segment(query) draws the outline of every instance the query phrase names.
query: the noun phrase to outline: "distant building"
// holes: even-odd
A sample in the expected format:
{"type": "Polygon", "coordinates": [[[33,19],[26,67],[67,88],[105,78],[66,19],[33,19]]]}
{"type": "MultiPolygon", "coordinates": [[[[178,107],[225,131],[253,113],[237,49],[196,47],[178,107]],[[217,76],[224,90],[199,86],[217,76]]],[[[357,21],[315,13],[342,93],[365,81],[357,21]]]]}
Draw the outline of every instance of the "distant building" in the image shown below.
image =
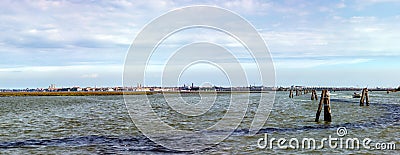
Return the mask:
{"type": "Polygon", "coordinates": [[[214,86],[214,89],[217,91],[231,91],[231,88],[229,87],[220,87],[214,86]]]}
{"type": "Polygon", "coordinates": [[[251,86],[249,87],[250,91],[262,91],[263,90],[263,86],[251,86]]]}
{"type": "Polygon", "coordinates": [[[69,90],[71,91],[82,91],[83,89],[79,87],[74,87],[69,90]]]}
{"type": "Polygon", "coordinates": [[[56,91],[57,89],[55,84],[50,84],[50,85],[48,89],[50,91],[56,91]]]}

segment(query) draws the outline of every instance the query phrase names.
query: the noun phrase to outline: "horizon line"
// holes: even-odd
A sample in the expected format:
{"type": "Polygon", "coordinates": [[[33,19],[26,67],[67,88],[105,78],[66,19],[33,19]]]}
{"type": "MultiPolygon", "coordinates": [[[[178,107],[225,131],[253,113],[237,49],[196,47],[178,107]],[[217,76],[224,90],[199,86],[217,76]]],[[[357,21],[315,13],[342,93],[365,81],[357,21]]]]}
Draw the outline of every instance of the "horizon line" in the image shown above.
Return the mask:
{"type": "MultiPolygon", "coordinates": [[[[293,85],[289,86],[285,85],[268,86],[260,85],[237,86],[214,85],[208,86],[202,86],[194,85],[194,87],[224,87],[228,88],[241,87],[256,87],[277,88],[290,88],[294,87],[309,88],[399,88],[400,86],[387,87],[371,86],[362,87],[358,86],[322,86],[302,85],[293,85]]],[[[76,85],[74,86],[64,86],[51,88],[49,87],[35,87],[37,88],[29,87],[22,87],[16,88],[18,87],[12,88],[0,88],[0,90],[23,90],[42,89],[51,89],[72,88],[121,88],[139,88],[138,86],[120,86],[122,85],[116,86],[99,86],[95,85],[94,87],[92,86],[85,86],[81,87],[81,86],[76,85]]],[[[191,85],[171,86],[149,85],[151,86],[140,86],[140,88],[173,88],[187,87],[191,87],[191,85]]]]}

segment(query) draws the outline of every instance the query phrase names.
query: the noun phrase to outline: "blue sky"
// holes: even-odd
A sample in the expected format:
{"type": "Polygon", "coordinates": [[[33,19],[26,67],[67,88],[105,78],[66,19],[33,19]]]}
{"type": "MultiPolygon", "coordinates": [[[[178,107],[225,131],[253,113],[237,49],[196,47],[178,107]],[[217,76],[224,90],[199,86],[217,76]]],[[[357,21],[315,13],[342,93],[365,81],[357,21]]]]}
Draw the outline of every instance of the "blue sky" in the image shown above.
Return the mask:
{"type": "MultiPolygon", "coordinates": [[[[396,0],[311,1],[307,0],[258,1],[254,0],[224,1],[220,0],[210,1],[164,1],[160,0],[142,1],[46,1],[42,0],[34,1],[9,1],[5,0],[0,3],[0,88],[33,88],[47,87],[53,83],[60,87],[77,86],[122,86],[122,74],[126,53],[133,40],[146,23],[170,10],[191,5],[209,5],[222,7],[238,13],[254,25],[266,42],[274,61],[276,72],[276,86],[300,85],[325,86],[396,87],[400,85],[400,64],[399,60],[400,56],[400,2],[396,0]]],[[[170,39],[169,44],[174,45],[181,45],[189,41],[213,36],[211,41],[216,41],[223,45],[229,45],[231,41],[212,32],[200,33],[192,32],[170,39]]],[[[186,79],[182,79],[183,83],[194,82],[198,84],[205,82],[224,85],[223,75],[210,78],[206,81],[198,76],[204,68],[197,66],[185,75],[186,79]]],[[[157,85],[157,79],[150,79],[148,85],[157,85]]],[[[163,58],[162,55],[155,60],[163,58]]]]}

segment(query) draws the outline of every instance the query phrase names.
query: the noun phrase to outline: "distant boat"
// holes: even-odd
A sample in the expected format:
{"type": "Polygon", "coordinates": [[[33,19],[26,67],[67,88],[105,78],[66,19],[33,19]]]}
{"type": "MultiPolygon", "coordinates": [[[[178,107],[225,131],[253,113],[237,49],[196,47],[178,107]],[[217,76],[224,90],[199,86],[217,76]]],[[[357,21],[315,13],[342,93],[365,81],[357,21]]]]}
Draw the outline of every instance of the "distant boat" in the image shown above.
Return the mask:
{"type": "Polygon", "coordinates": [[[354,98],[361,98],[361,94],[359,93],[354,92],[353,97],[354,98]]]}

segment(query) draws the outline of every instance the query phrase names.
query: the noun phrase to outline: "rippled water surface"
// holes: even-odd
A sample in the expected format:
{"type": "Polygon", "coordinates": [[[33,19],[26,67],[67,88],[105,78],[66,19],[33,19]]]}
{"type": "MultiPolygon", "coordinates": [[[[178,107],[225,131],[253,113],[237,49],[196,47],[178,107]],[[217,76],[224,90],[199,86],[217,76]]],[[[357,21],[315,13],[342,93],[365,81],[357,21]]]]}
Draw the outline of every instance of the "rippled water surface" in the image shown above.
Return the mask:
{"type": "MultiPolygon", "coordinates": [[[[208,149],[194,152],[181,152],[168,149],[156,144],[144,136],[131,121],[122,96],[95,96],[73,97],[0,97],[0,153],[13,154],[59,154],[63,153],[80,154],[90,154],[107,153],[128,154],[143,153],[154,154],[171,153],[175,154],[202,153],[213,154],[236,153],[240,154],[289,153],[362,153],[385,154],[399,154],[400,140],[400,93],[370,92],[370,106],[359,107],[359,99],[350,98],[353,92],[331,92],[332,123],[323,122],[323,111],[318,123],[314,122],[318,101],[310,101],[310,94],[298,96],[293,99],[288,99],[288,92],[277,92],[273,109],[267,122],[259,133],[253,136],[248,135],[248,129],[256,111],[259,94],[251,94],[249,107],[245,117],[238,129],[228,138],[221,143],[208,149]],[[376,142],[395,142],[397,150],[370,150],[362,148],[358,150],[325,148],[317,150],[303,149],[261,149],[257,147],[257,140],[267,134],[271,138],[313,138],[317,139],[328,138],[329,135],[338,137],[335,130],[339,127],[346,127],[348,132],[344,137],[364,139],[369,138],[376,142]]],[[[230,94],[219,94],[213,107],[202,116],[194,117],[188,117],[173,111],[165,102],[162,95],[152,95],[148,97],[152,102],[152,107],[163,121],[176,128],[187,130],[196,130],[210,126],[219,121],[228,109],[230,94]]],[[[188,102],[196,102],[200,99],[198,95],[184,94],[183,99],[188,102]]]]}

